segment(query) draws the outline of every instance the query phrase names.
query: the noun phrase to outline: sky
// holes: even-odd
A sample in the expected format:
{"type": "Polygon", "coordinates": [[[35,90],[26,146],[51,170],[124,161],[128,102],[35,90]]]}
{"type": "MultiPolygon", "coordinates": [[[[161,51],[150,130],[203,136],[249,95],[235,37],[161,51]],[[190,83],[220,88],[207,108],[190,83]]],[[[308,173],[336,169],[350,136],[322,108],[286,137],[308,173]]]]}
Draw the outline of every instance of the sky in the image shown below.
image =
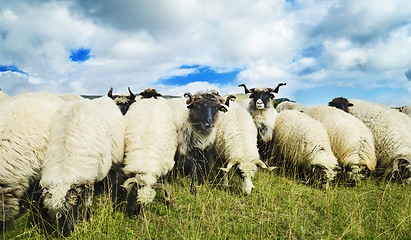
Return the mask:
{"type": "Polygon", "coordinates": [[[403,106],[411,103],[411,4],[406,0],[214,0],[124,0],[120,1],[102,0],[22,0],[16,1],[0,0],[0,88],[10,96],[29,91],[48,91],[56,94],[73,93],[84,95],[105,95],[112,86],[115,93],[126,93],[129,86],[133,92],[138,93],[148,87],[155,88],[164,95],[182,96],[186,92],[194,92],[215,89],[222,94],[244,93],[238,85],[244,83],[249,87],[276,87],[279,82],[286,82],[275,98],[285,97],[306,105],[325,105],[336,96],[382,103],[391,106],[403,106]]]}

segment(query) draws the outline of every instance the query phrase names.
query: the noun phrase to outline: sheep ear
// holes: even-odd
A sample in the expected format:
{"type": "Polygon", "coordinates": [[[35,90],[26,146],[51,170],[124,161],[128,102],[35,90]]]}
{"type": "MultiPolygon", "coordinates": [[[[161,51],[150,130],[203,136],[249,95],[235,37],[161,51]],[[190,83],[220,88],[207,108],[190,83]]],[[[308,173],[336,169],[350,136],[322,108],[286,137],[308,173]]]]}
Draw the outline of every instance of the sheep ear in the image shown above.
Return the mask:
{"type": "Polygon", "coordinates": [[[274,99],[275,96],[274,95],[270,93],[269,95],[270,99],[274,99]]]}
{"type": "Polygon", "coordinates": [[[351,103],[348,103],[348,107],[350,107],[355,106],[351,103]]]}
{"type": "Polygon", "coordinates": [[[250,94],[249,98],[253,98],[254,97],[254,93],[250,94]]]}
{"type": "Polygon", "coordinates": [[[158,93],[157,92],[157,97],[162,97],[162,94],[158,93]]]}

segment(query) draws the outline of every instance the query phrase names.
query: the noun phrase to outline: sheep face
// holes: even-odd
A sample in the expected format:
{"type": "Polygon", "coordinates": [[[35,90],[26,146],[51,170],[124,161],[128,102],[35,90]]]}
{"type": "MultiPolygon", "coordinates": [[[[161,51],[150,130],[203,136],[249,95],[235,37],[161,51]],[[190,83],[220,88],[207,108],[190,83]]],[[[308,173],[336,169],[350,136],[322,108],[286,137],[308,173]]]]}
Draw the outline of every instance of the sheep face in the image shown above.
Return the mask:
{"type": "MultiPolygon", "coordinates": [[[[83,184],[73,185],[66,195],[64,201],[63,206],[59,208],[50,210],[49,213],[51,219],[56,225],[59,232],[64,236],[67,236],[74,230],[75,222],[90,218],[92,201],[94,193],[94,186],[90,183],[83,184]]],[[[52,196],[45,195],[45,199],[52,196]]]]}
{"type": "Polygon", "coordinates": [[[146,89],[139,94],[143,100],[143,98],[150,98],[152,97],[156,99],[159,97],[162,97],[162,94],[161,94],[156,91],[157,90],[152,88],[148,88],[146,89]]]}
{"type": "Polygon", "coordinates": [[[274,95],[271,92],[278,93],[280,87],[286,85],[286,83],[279,83],[275,89],[269,88],[256,88],[248,89],[245,84],[237,85],[240,87],[244,87],[245,93],[246,94],[251,93],[249,97],[253,99],[252,101],[252,105],[255,109],[262,110],[262,109],[272,107],[271,100],[274,99],[274,95]]]}
{"type": "Polygon", "coordinates": [[[128,88],[129,92],[129,95],[123,94],[114,95],[112,94],[113,88],[111,88],[107,95],[109,97],[114,100],[114,101],[121,111],[123,115],[125,115],[129,108],[131,104],[135,102],[136,95],[135,94],[131,92],[130,88],[128,88]]]}
{"type": "Polygon", "coordinates": [[[185,96],[191,97],[187,101],[188,106],[187,107],[190,111],[189,116],[189,120],[195,129],[201,133],[206,133],[210,131],[213,127],[218,115],[218,111],[226,112],[227,108],[224,104],[224,99],[218,95],[212,93],[203,93],[192,96],[186,93],[185,96]]]}
{"type": "Polygon", "coordinates": [[[336,98],[335,98],[327,105],[338,108],[348,113],[349,113],[349,107],[353,106],[353,104],[349,102],[346,98],[340,97],[336,98]]]}

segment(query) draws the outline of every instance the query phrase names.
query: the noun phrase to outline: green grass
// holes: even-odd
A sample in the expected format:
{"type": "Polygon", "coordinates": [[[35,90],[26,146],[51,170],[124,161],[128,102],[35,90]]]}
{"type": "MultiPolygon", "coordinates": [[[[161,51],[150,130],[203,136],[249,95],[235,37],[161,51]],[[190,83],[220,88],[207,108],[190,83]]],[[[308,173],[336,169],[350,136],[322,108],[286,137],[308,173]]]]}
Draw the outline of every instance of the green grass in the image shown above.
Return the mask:
{"type": "MultiPolygon", "coordinates": [[[[177,199],[170,205],[165,205],[159,191],[154,203],[147,206],[143,214],[135,218],[129,218],[124,208],[114,209],[107,195],[101,195],[95,198],[92,219],[78,224],[69,239],[411,239],[411,186],[379,180],[366,180],[356,187],[335,185],[327,190],[322,190],[302,184],[296,180],[266,172],[260,171],[253,180],[255,188],[249,196],[241,195],[238,180],[234,179],[232,188],[227,188],[206,184],[198,187],[197,197],[189,194],[190,180],[180,179],[170,183],[174,195],[177,199]]],[[[15,222],[14,227],[0,235],[4,239],[52,239],[41,224],[29,220],[32,214],[28,213],[15,222]]]]}

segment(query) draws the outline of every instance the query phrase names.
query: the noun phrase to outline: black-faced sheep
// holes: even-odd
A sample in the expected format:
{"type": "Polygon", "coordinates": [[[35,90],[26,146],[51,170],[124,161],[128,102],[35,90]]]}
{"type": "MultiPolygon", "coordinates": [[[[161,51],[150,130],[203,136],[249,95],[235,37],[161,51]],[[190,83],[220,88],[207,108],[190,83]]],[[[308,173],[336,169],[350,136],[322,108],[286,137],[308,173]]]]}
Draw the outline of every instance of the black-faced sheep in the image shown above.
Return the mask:
{"type": "Polygon", "coordinates": [[[158,184],[158,180],[162,181],[174,165],[174,157],[177,146],[177,129],[174,123],[174,119],[173,113],[166,100],[160,97],[161,95],[155,92],[155,95],[150,94],[132,104],[125,116],[125,154],[123,171],[129,177],[122,186],[128,191],[127,208],[129,215],[139,214],[141,206],[152,202],[156,194],[155,188],[159,187],[165,189],[166,200],[170,200],[170,194],[168,184],[164,182],[158,184]]]}
{"type": "Polygon", "coordinates": [[[274,151],[278,160],[278,165],[285,165],[287,169],[288,167],[300,169],[298,173],[303,173],[307,180],[311,181],[314,177],[319,179],[312,183],[320,183],[323,188],[327,189],[331,181],[333,181],[337,173],[336,171],[340,169],[336,158],[332,152],[329,139],[326,131],[324,127],[319,121],[315,120],[307,115],[294,110],[286,110],[279,113],[276,119],[274,131],[274,151]]]}
{"type": "Polygon", "coordinates": [[[262,159],[270,163],[271,150],[270,145],[270,141],[272,140],[275,121],[275,118],[278,114],[276,110],[273,105],[272,99],[274,99],[273,93],[278,93],[280,87],[286,85],[286,83],[279,83],[275,89],[269,88],[254,88],[248,89],[245,84],[237,85],[240,87],[244,87],[245,93],[246,94],[250,93],[249,99],[244,99],[241,104],[245,107],[252,117],[258,132],[258,146],[260,154],[262,159]]]}
{"type": "Polygon", "coordinates": [[[113,88],[110,89],[107,95],[109,97],[114,100],[114,101],[116,104],[120,109],[123,115],[125,115],[131,104],[135,103],[136,95],[130,90],[130,86],[128,89],[129,93],[129,95],[125,94],[119,94],[113,95],[113,88]]]}
{"type": "Polygon", "coordinates": [[[186,93],[183,95],[188,98],[185,104],[181,99],[172,99],[168,101],[173,110],[177,128],[178,153],[176,156],[176,169],[186,174],[188,170],[192,178],[192,182],[190,192],[196,195],[196,189],[197,175],[198,173],[198,182],[202,184],[205,176],[209,170],[211,165],[214,165],[214,160],[210,155],[216,136],[215,122],[218,118],[220,112],[224,112],[228,111],[228,107],[224,104],[225,100],[215,90],[211,90],[206,92],[200,92],[193,95],[186,93]]]}
{"type": "Polygon", "coordinates": [[[402,117],[397,115],[401,113],[390,110],[373,103],[360,100],[348,100],[344,98],[335,98],[328,104],[331,106],[335,106],[341,109],[348,109],[349,113],[363,121],[373,134],[375,142],[375,146],[377,159],[377,168],[382,169],[391,174],[391,178],[398,178],[406,183],[411,183],[411,131],[402,117]]]}
{"type": "Polygon", "coordinates": [[[89,216],[94,193],[94,183],[100,181],[105,178],[113,163],[118,163],[123,160],[124,150],[124,122],[122,114],[114,102],[108,96],[90,100],[86,99],[67,102],[60,107],[54,115],[50,129],[51,134],[43,166],[40,184],[43,190],[42,197],[44,207],[52,221],[63,235],[69,234],[73,229],[76,221],[89,216]]]}
{"type": "Polygon", "coordinates": [[[27,197],[30,198],[31,194],[26,191],[33,189],[40,176],[40,171],[50,134],[49,127],[53,114],[63,102],[60,98],[49,93],[31,93],[29,94],[19,95],[0,101],[0,206],[0,223],[6,221],[15,219],[21,211],[22,199],[27,197]]]}
{"type": "MultiPolygon", "coordinates": [[[[227,172],[234,166],[237,165],[242,181],[242,191],[246,194],[250,194],[255,185],[252,184],[252,180],[257,170],[257,165],[263,168],[267,168],[265,164],[260,159],[257,144],[257,131],[252,118],[248,112],[237,101],[230,104],[229,110],[227,113],[220,115],[216,122],[216,126],[217,132],[215,146],[216,150],[223,160],[224,165],[227,164],[225,168],[220,169],[227,172]]],[[[229,105],[229,98],[233,98],[228,96],[226,105],[229,105]]]]}
{"type": "Polygon", "coordinates": [[[374,140],[372,133],[362,121],[353,116],[338,109],[327,106],[314,106],[304,108],[304,113],[321,122],[327,131],[329,137],[332,150],[334,154],[337,158],[340,165],[343,169],[344,178],[354,184],[356,184],[370,172],[375,170],[377,161],[375,153],[374,140]]]}

